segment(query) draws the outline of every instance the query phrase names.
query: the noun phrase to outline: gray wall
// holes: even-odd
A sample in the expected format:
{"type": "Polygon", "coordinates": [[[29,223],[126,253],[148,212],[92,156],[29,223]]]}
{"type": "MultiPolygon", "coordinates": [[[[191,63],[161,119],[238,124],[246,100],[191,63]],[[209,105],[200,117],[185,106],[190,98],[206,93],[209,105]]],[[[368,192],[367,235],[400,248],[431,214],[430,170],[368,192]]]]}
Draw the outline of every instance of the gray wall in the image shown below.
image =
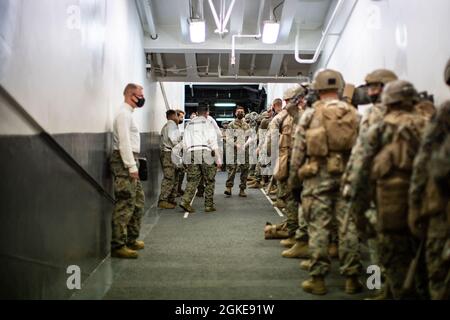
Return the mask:
{"type": "MultiPolygon", "coordinates": [[[[15,0],[1,0],[0,5],[0,84],[6,91],[0,94],[0,193],[0,298],[25,299],[67,299],[73,294],[66,287],[68,265],[80,265],[84,281],[109,253],[111,215],[113,205],[80,170],[79,165],[106,191],[112,195],[112,182],[107,162],[112,148],[111,140],[112,122],[122,99],[123,86],[130,82],[143,84],[148,100],[147,106],[134,114],[142,133],[142,153],[149,158],[151,178],[145,185],[148,208],[156,199],[160,172],[158,148],[159,130],[164,120],[165,105],[159,101],[158,85],[147,78],[142,43],[144,37],[134,0],[41,0],[37,1],[15,0]],[[53,144],[41,130],[16,111],[15,101],[23,107],[58,144],[53,144]]],[[[168,96],[177,96],[168,89],[168,96]]]]}

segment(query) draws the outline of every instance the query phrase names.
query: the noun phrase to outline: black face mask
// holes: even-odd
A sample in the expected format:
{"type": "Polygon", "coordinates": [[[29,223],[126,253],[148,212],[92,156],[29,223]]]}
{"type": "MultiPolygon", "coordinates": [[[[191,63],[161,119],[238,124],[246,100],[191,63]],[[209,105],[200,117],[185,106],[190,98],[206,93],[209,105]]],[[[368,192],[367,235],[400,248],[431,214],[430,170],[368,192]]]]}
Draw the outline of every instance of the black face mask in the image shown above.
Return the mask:
{"type": "Polygon", "coordinates": [[[372,95],[374,96],[369,96],[370,101],[374,104],[378,102],[379,102],[379,95],[372,95]]]}
{"type": "Polygon", "coordinates": [[[138,108],[142,108],[145,104],[146,101],[145,98],[143,98],[135,97],[139,100],[135,103],[138,108]]]}
{"type": "Polygon", "coordinates": [[[238,114],[237,117],[240,121],[241,120],[244,118],[244,115],[242,114],[238,114]]]}

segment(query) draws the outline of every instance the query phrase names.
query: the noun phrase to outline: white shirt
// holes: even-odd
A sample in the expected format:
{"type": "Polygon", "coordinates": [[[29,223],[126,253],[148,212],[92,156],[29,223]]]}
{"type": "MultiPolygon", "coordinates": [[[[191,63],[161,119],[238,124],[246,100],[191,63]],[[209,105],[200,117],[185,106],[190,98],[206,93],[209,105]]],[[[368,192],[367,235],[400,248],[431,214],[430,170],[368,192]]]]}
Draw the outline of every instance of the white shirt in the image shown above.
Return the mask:
{"type": "Polygon", "coordinates": [[[177,124],[172,120],[168,120],[168,121],[164,126],[161,131],[161,140],[160,147],[162,151],[172,151],[173,147],[178,144],[181,140],[181,135],[177,124]]]}
{"type": "Polygon", "coordinates": [[[220,137],[222,137],[222,130],[221,132],[220,128],[214,118],[210,116],[208,116],[208,122],[209,120],[212,125],[213,125],[217,135],[220,137]]]}
{"type": "Polygon", "coordinates": [[[113,149],[119,151],[124,165],[128,168],[130,173],[138,172],[137,165],[133,153],[140,153],[140,135],[139,130],[132,116],[134,110],[128,103],[123,103],[120,108],[119,112],[116,116],[113,127],[113,149]]]}
{"type": "Polygon", "coordinates": [[[218,148],[218,141],[216,129],[209,119],[202,116],[199,116],[189,122],[184,132],[183,139],[185,150],[189,151],[204,150],[204,149],[217,150],[218,148]]]}

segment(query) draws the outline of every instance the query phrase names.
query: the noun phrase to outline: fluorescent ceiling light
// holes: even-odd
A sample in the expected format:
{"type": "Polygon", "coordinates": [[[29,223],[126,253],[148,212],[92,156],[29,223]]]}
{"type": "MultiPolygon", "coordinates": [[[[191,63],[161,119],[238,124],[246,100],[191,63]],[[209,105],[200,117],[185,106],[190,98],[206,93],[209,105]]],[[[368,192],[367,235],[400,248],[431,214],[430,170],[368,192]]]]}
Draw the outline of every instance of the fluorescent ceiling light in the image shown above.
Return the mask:
{"type": "Polygon", "coordinates": [[[206,32],[205,21],[199,20],[192,20],[190,23],[190,38],[192,43],[200,43],[205,42],[206,32]]]}
{"type": "Polygon", "coordinates": [[[215,120],[221,122],[226,121],[231,121],[235,120],[235,118],[231,118],[231,117],[229,118],[218,118],[215,120]]]}
{"type": "Polygon", "coordinates": [[[270,21],[265,21],[263,31],[262,42],[266,44],[272,44],[276,43],[279,34],[280,24],[276,22],[270,21]]]}
{"type": "Polygon", "coordinates": [[[236,103],[215,103],[215,106],[218,107],[236,107],[236,103]]]}

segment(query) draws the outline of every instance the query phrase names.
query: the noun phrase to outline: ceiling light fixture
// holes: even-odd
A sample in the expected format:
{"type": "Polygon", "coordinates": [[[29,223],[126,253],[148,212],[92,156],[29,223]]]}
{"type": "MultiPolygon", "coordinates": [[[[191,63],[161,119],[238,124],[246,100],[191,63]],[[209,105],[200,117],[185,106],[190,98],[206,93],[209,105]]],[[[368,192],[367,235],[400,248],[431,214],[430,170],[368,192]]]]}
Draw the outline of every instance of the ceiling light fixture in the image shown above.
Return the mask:
{"type": "Polygon", "coordinates": [[[264,21],[264,25],[262,38],[262,42],[266,44],[273,44],[277,42],[278,37],[280,28],[280,24],[276,22],[268,20],[270,21],[264,21]]]}
{"type": "Polygon", "coordinates": [[[198,20],[192,19],[189,26],[190,28],[190,39],[192,43],[201,43],[205,42],[206,36],[206,30],[205,21],[203,20],[198,20]]]}
{"type": "Polygon", "coordinates": [[[218,107],[236,107],[236,103],[215,103],[215,106],[218,107]]]}

